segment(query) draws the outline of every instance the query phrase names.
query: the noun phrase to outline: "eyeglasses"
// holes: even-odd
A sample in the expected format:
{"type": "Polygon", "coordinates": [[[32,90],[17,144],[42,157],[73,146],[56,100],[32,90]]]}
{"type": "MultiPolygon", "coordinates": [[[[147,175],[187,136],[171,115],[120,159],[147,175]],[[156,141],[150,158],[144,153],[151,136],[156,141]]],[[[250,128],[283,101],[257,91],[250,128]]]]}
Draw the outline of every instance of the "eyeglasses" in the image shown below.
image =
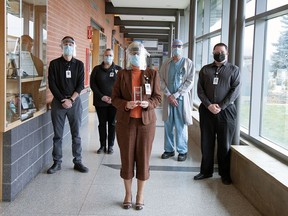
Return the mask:
{"type": "Polygon", "coordinates": [[[176,48],[181,48],[183,46],[181,45],[174,45],[171,47],[176,48]]]}
{"type": "Polygon", "coordinates": [[[130,55],[140,55],[140,52],[130,52],[130,55]]]}

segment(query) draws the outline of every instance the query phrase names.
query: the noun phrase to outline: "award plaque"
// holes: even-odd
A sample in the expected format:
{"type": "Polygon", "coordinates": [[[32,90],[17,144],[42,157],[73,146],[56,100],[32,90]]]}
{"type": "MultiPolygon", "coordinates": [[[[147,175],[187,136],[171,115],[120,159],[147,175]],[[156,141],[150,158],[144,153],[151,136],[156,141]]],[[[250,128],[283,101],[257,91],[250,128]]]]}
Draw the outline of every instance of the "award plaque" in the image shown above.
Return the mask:
{"type": "Polygon", "coordinates": [[[142,101],[142,87],[140,86],[136,86],[138,87],[134,87],[133,91],[134,101],[137,103],[141,103],[142,101]]]}

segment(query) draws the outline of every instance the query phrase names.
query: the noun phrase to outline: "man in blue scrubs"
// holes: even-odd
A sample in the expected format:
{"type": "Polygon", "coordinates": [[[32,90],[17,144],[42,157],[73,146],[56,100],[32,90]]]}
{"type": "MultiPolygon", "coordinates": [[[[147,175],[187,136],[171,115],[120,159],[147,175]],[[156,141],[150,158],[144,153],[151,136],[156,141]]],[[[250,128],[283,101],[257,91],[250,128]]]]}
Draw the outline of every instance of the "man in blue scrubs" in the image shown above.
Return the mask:
{"type": "Polygon", "coordinates": [[[183,42],[178,39],[174,39],[172,46],[172,53],[173,57],[164,62],[159,72],[161,83],[161,89],[164,93],[163,104],[163,118],[165,130],[165,135],[164,152],[160,158],[165,159],[175,156],[174,143],[174,133],[176,136],[176,150],[178,153],[178,161],[185,161],[187,157],[188,147],[188,130],[187,126],[192,124],[192,108],[193,104],[192,99],[192,90],[194,83],[194,66],[191,60],[182,56],[183,48],[183,42]]]}

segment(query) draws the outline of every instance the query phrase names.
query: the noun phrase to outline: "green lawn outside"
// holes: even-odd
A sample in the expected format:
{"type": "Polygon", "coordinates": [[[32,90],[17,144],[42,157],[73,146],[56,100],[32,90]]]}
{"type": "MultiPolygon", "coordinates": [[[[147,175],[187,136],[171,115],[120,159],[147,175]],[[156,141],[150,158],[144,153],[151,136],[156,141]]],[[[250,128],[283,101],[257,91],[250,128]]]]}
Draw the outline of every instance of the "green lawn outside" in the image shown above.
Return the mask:
{"type": "MultiPolygon", "coordinates": [[[[263,112],[261,136],[275,143],[276,144],[288,149],[288,104],[266,104],[263,108],[263,112]]],[[[249,103],[245,102],[241,103],[240,114],[240,123],[242,127],[248,128],[249,124],[249,112],[250,108],[249,103]]]]}
{"type": "Polygon", "coordinates": [[[263,122],[262,130],[261,134],[266,138],[288,149],[288,105],[286,104],[267,104],[264,106],[263,113],[263,117],[264,115],[263,122]]]}

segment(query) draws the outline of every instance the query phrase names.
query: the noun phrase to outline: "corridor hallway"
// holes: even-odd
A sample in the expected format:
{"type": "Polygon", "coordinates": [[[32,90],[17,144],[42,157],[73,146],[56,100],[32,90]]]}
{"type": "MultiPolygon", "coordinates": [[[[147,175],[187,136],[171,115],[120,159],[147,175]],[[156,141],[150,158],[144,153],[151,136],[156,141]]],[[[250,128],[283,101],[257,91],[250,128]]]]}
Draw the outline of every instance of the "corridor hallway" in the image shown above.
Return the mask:
{"type": "MultiPolygon", "coordinates": [[[[105,154],[95,154],[99,147],[98,130],[98,122],[96,112],[89,113],[88,118],[88,123],[83,126],[81,130],[83,149],[83,162],[89,169],[89,173],[85,174],[77,172],[73,170],[71,147],[70,143],[65,144],[63,148],[63,157],[62,170],[52,175],[46,174],[47,167],[19,193],[15,200],[10,203],[6,202],[0,203],[0,215],[11,216],[106,216],[127,216],[131,215],[152,216],[227,216],[261,216],[258,212],[233,185],[223,185],[216,171],[213,178],[197,181],[193,181],[193,176],[199,172],[200,161],[201,157],[199,146],[193,146],[189,143],[189,154],[186,162],[177,162],[177,154],[172,158],[164,160],[160,158],[163,151],[163,144],[164,130],[163,123],[161,119],[161,108],[156,110],[158,118],[157,122],[156,135],[151,157],[151,175],[145,187],[145,196],[144,200],[145,206],[142,211],[136,211],[134,207],[128,210],[122,209],[122,202],[124,198],[124,187],[123,182],[119,175],[120,162],[119,149],[116,141],[113,155],[105,154]]],[[[136,189],[136,182],[134,178],[133,191],[133,203],[135,203],[136,189]]]]}

